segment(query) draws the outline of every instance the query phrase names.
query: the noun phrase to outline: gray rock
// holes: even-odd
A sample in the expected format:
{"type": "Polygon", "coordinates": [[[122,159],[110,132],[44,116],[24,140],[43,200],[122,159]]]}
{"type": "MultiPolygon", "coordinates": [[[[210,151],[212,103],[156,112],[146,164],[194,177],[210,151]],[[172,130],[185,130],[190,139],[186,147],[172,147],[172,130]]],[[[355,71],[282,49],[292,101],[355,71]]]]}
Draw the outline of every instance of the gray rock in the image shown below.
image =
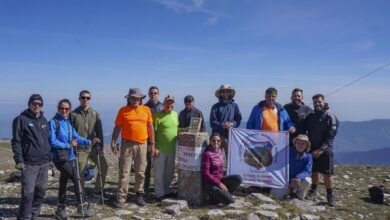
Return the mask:
{"type": "Polygon", "coordinates": [[[251,198],[256,199],[263,202],[275,203],[274,200],[269,197],[262,195],[264,194],[258,193],[252,193],[248,196],[251,198]]]}
{"type": "Polygon", "coordinates": [[[343,178],[347,180],[349,179],[349,176],[347,175],[343,175],[343,178]]]}
{"type": "Polygon", "coordinates": [[[165,199],[161,201],[161,204],[164,208],[165,207],[173,205],[179,205],[181,210],[182,209],[188,208],[188,204],[186,200],[181,200],[169,199],[165,199]]]}
{"type": "Polygon", "coordinates": [[[304,201],[298,199],[294,199],[289,202],[289,203],[302,210],[305,211],[313,213],[316,213],[318,211],[324,211],[327,209],[323,206],[318,206],[316,205],[311,201],[306,200],[304,201]]]}
{"type": "Polygon", "coordinates": [[[5,175],[5,172],[4,171],[0,171],[0,176],[5,175]]]}
{"type": "Polygon", "coordinates": [[[237,209],[241,209],[245,207],[250,207],[253,205],[249,202],[241,201],[235,201],[235,202],[228,205],[228,207],[234,208],[237,209]]]}
{"type": "Polygon", "coordinates": [[[182,220],[199,220],[199,218],[195,216],[188,216],[186,217],[180,219],[182,220]]]}
{"type": "Polygon", "coordinates": [[[132,211],[128,210],[126,210],[122,209],[117,211],[114,213],[118,216],[132,215],[134,213],[132,211]]]}
{"type": "Polygon", "coordinates": [[[244,216],[246,213],[244,211],[240,210],[224,210],[224,211],[226,215],[227,216],[233,218],[244,216]]]}
{"type": "Polygon", "coordinates": [[[177,204],[176,204],[169,206],[165,207],[164,212],[168,213],[169,214],[176,215],[180,215],[180,206],[177,204]]]}
{"type": "Polygon", "coordinates": [[[279,217],[277,213],[275,212],[263,210],[258,210],[260,211],[256,211],[256,215],[257,214],[261,216],[263,216],[269,219],[275,219],[279,217]]]}
{"type": "Polygon", "coordinates": [[[133,215],[131,219],[138,220],[143,220],[146,218],[140,217],[142,216],[133,215]]]}
{"type": "Polygon", "coordinates": [[[121,218],[116,216],[112,217],[102,218],[102,220],[121,220],[121,218]]]}
{"type": "Polygon", "coordinates": [[[220,217],[225,216],[225,214],[222,210],[218,209],[211,209],[213,210],[209,210],[207,213],[207,216],[212,217],[220,217]]]}
{"type": "Polygon", "coordinates": [[[282,207],[278,205],[268,204],[263,204],[259,206],[260,209],[269,210],[274,210],[279,209],[282,207]]]}
{"type": "Polygon", "coordinates": [[[247,217],[246,219],[249,220],[260,220],[260,219],[256,214],[252,213],[250,213],[247,217]]]}
{"type": "Polygon", "coordinates": [[[301,216],[301,220],[320,220],[320,217],[318,216],[307,214],[302,214],[301,216]]]}

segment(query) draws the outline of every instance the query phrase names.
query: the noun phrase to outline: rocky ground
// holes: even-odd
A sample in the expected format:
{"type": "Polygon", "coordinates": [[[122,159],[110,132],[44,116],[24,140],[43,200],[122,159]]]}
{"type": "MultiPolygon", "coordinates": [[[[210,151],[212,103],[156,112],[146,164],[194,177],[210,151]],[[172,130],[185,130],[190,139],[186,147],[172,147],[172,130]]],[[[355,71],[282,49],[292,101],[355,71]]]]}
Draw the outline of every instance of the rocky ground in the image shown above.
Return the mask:
{"type": "MultiPolygon", "coordinates": [[[[152,192],[146,195],[147,206],[139,207],[133,202],[134,196],[131,190],[133,186],[133,178],[130,184],[130,193],[125,207],[121,209],[116,209],[111,206],[116,194],[117,182],[117,158],[106,149],[106,156],[109,162],[109,173],[107,178],[106,193],[110,199],[103,207],[99,202],[99,198],[88,198],[92,208],[98,213],[93,219],[104,219],[108,220],[125,219],[242,219],[369,219],[390,219],[390,194],[385,194],[386,204],[382,205],[372,204],[369,199],[368,188],[374,185],[384,185],[386,189],[390,190],[390,167],[358,166],[336,166],[336,173],[335,177],[336,187],[335,192],[337,204],[336,209],[326,206],[326,199],[323,185],[319,186],[321,196],[311,201],[288,200],[280,201],[246,187],[241,187],[235,195],[236,202],[228,206],[208,206],[194,207],[190,206],[184,201],[168,199],[160,203],[155,200],[152,192]]],[[[20,200],[20,184],[17,180],[20,174],[13,169],[14,165],[10,143],[0,143],[0,219],[15,219],[16,214],[20,200]]],[[[52,219],[56,208],[59,172],[55,170],[55,177],[49,177],[47,198],[43,206],[41,219],[52,219]]],[[[69,183],[68,202],[67,212],[71,218],[79,218],[76,213],[76,198],[72,192],[71,183],[69,183]]],[[[87,192],[91,192],[94,180],[87,184],[87,192]]]]}

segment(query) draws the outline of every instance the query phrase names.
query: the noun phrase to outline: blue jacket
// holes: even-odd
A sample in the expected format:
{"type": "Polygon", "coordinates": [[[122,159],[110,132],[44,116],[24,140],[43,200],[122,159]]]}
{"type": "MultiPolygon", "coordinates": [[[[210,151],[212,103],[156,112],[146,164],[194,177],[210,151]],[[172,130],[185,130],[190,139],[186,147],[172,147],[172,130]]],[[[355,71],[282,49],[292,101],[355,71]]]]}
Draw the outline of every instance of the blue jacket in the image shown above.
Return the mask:
{"type": "Polygon", "coordinates": [[[85,146],[91,145],[91,140],[79,136],[69,121],[59,114],[55,114],[57,115],[49,121],[50,132],[49,139],[50,144],[52,148],[52,157],[54,162],[58,161],[58,156],[56,150],[59,149],[69,149],[69,156],[68,160],[70,161],[75,160],[75,153],[70,143],[74,139],[76,139],[79,145],[87,145],[85,146]],[[57,133],[57,128],[56,123],[54,118],[58,120],[59,124],[59,129],[57,133]]]}
{"type": "Polygon", "coordinates": [[[231,122],[233,123],[233,127],[235,128],[239,127],[242,119],[242,116],[238,106],[234,101],[232,98],[230,101],[226,102],[220,100],[220,101],[212,106],[210,114],[210,123],[212,130],[212,132],[217,132],[222,136],[226,138],[228,137],[228,130],[222,127],[226,122],[231,122]]]}
{"type": "MultiPolygon", "coordinates": [[[[263,120],[263,110],[265,106],[265,101],[262,101],[255,106],[254,106],[251,112],[249,119],[248,119],[246,128],[248,129],[257,130],[261,130],[263,126],[264,121],[263,120]]],[[[279,131],[285,131],[289,129],[294,126],[290,119],[288,114],[286,110],[278,103],[276,103],[277,112],[278,116],[279,127],[279,131]]]]}
{"type": "Polygon", "coordinates": [[[308,153],[304,152],[302,155],[298,156],[297,151],[295,147],[290,147],[289,158],[289,179],[297,178],[301,180],[303,180],[307,177],[311,177],[312,163],[312,155],[308,153]]]}

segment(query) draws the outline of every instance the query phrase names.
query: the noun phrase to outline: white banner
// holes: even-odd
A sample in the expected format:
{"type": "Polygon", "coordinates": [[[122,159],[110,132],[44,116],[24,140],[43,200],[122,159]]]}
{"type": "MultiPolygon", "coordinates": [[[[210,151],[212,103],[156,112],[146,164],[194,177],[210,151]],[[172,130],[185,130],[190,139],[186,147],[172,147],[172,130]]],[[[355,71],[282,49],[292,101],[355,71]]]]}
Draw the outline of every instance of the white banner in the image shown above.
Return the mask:
{"type": "Polygon", "coordinates": [[[288,186],[289,178],[289,173],[288,161],[289,149],[288,145],[289,141],[289,137],[288,132],[273,132],[254,130],[240,129],[232,128],[230,131],[228,149],[229,147],[228,169],[227,174],[237,174],[241,176],[244,184],[264,187],[277,188],[284,188],[288,186]]]}
{"type": "Polygon", "coordinates": [[[178,145],[177,150],[177,152],[178,168],[184,170],[197,171],[201,171],[201,162],[202,154],[206,148],[204,147],[190,147],[178,145]]]}

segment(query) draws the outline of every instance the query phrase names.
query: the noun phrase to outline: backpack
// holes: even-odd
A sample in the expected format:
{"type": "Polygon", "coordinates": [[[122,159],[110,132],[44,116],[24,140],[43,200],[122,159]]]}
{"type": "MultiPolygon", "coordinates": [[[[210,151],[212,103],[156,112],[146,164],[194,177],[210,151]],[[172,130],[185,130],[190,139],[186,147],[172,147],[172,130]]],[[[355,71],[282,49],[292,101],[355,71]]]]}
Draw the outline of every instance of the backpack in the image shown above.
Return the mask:
{"type": "Polygon", "coordinates": [[[369,192],[370,198],[373,203],[379,204],[383,204],[384,202],[384,190],[385,192],[384,186],[374,186],[369,188],[369,192]]]}

